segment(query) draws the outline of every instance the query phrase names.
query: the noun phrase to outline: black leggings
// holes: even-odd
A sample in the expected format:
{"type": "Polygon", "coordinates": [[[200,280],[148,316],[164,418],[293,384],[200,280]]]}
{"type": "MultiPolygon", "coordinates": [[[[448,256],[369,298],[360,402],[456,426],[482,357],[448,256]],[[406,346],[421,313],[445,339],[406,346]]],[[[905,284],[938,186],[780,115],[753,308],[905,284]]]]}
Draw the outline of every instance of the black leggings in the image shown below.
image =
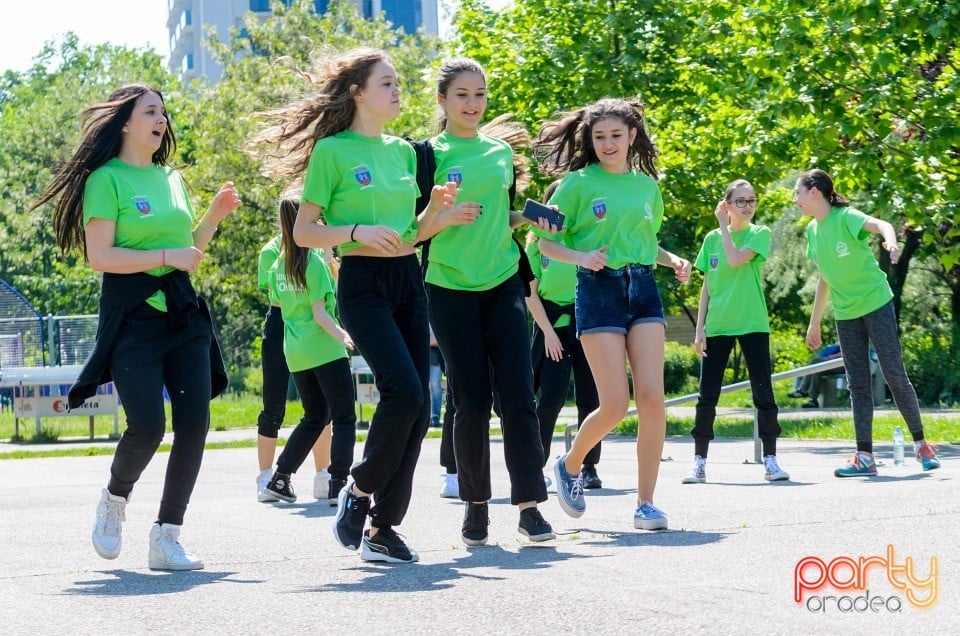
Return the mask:
{"type": "Polygon", "coordinates": [[[170,398],[174,437],[167,467],[158,519],[159,523],[182,525],[185,512],[200,469],[209,422],[209,406],[211,397],[211,377],[209,351],[212,335],[210,322],[196,314],[192,315],[187,325],[181,329],[169,329],[166,314],[144,304],[128,316],[111,357],[110,370],[125,413],[127,426],[116,448],[108,488],[112,494],[128,497],[162,441],[165,431],[164,386],[170,398]]]}
{"type": "Polygon", "coordinates": [[[691,433],[695,443],[695,454],[706,458],[710,440],[714,439],[714,421],[725,369],[735,342],[739,341],[748,369],[754,406],[758,413],[758,427],[764,455],[776,455],[776,441],[781,432],[778,420],[778,409],[773,393],[771,377],[771,362],[769,350],[769,332],[757,332],[736,336],[722,336],[706,337],[707,357],[702,358],[699,397],[696,407],[694,427],[691,433]]]}
{"type": "Polygon", "coordinates": [[[275,440],[284,420],[290,375],[283,350],[284,326],[280,307],[271,306],[267,312],[262,335],[261,348],[262,370],[262,398],[263,408],[258,417],[258,434],[275,440]]]}
{"type": "Polygon", "coordinates": [[[304,408],[304,416],[289,437],[277,462],[277,472],[288,474],[296,472],[308,455],[328,422],[332,420],[331,460],[329,472],[333,479],[345,480],[353,461],[353,451],[355,443],[356,417],[354,409],[354,385],[348,358],[341,358],[316,367],[292,373],[304,408]]]}
{"type": "Polygon", "coordinates": [[[542,502],[547,498],[542,471],[544,456],[536,415],[523,282],[515,275],[499,286],[480,292],[454,290],[428,284],[431,321],[446,364],[455,406],[454,440],[460,497],[463,501],[484,502],[491,498],[489,427],[494,387],[500,402],[504,452],[511,483],[511,503],[515,505],[530,501],[542,502]]]}
{"type": "Polygon", "coordinates": [[[361,460],[353,468],[351,473],[359,490],[373,494],[373,505],[370,512],[373,527],[388,527],[401,524],[409,505],[414,472],[430,417],[429,372],[429,331],[426,301],[419,264],[415,255],[392,258],[349,256],[343,258],[337,292],[341,321],[373,373],[380,400],[372,417],[361,460]]]}
{"type": "MultiPolygon", "coordinates": [[[[594,379],[580,342],[575,333],[575,325],[554,328],[564,350],[560,361],[551,360],[545,351],[544,334],[540,329],[535,327],[532,348],[532,357],[535,361],[534,372],[535,388],[539,390],[537,410],[545,461],[549,460],[552,440],[556,423],[569,391],[571,373],[573,374],[578,425],[582,424],[587,416],[599,407],[599,399],[594,379]]],[[[600,461],[601,441],[587,453],[583,465],[596,465],[600,461]]]]}

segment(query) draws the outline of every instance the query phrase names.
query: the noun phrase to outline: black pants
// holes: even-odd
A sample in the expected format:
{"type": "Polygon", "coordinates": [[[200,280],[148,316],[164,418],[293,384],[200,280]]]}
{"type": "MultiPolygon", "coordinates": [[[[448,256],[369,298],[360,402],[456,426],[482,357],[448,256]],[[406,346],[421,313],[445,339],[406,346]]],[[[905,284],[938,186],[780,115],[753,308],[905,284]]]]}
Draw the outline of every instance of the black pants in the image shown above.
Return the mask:
{"type": "Polygon", "coordinates": [[[164,386],[170,398],[174,439],[168,461],[158,519],[160,523],[181,525],[200,469],[209,422],[211,379],[209,352],[212,335],[210,322],[196,314],[192,315],[187,325],[180,329],[169,329],[166,314],[144,304],[128,316],[111,357],[110,370],[126,416],[127,426],[116,448],[108,488],[112,494],[128,497],[162,441],[165,431],[164,386]]]}
{"type": "MultiPolygon", "coordinates": [[[[575,326],[569,325],[555,329],[564,351],[560,361],[555,361],[546,356],[543,332],[535,326],[532,348],[535,389],[539,390],[539,398],[536,411],[540,426],[540,433],[546,461],[550,456],[550,449],[557,419],[566,401],[569,390],[571,371],[573,375],[578,426],[582,424],[587,416],[599,407],[599,400],[593,376],[579,340],[576,337],[575,326]]],[[[583,465],[595,465],[599,462],[602,443],[598,442],[586,455],[583,465]]]]}
{"type": "Polygon", "coordinates": [[[442,424],[440,454],[440,462],[448,474],[457,474],[457,469],[456,458],[454,448],[454,435],[453,428],[455,416],[455,408],[453,402],[453,396],[452,381],[448,373],[447,380],[447,387],[444,411],[442,419],[442,424]]]}
{"type": "Polygon", "coordinates": [[[394,258],[347,256],[343,259],[337,291],[341,321],[373,373],[380,400],[372,417],[362,457],[351,472],[358,489],[374,495],[370,512],[373,527],[390,527],[401,523],[409,505],[414,472],[430,417],[429,374],[429,331],[426,300],[420,269],[415,255],[394,258]]]}
{"type": "Polygon", "coordinates": [[[356,439],[356,421],[353,379],[348,358],[342,358],[311,369],[294,372],[293,377],[304,408],[304,416],[289,437],[277,462],[277,472],[288,474],[296,472],[309,454],[327,423],[332,420],[331,463],[328,471],[333,479],[346,480],[353,461],[353,452],[356,439]]]}
{"type": "Polygon", "coordinates": [[[769,350],[769,332],[757,332],[736,336],[722,336],[708,337],[706,343],[707,357],[702,358],[700,384],[694,427],[691,433],[695,443],[695,454],[706,458],[709,443],[714,437],[714,420],[725,368],[735,342],[739,342],[747,365],[752,392],[754,406],[758,412],[758,427],[764,455],[776,455],[776,441],[781,432],[778,420],[778,409],[773,393],[771,377],[771,362],[769,350]]]}
{"type": "Polygon", "coordinates": [[[258,434],[275,440],[284,420],[290,375],[283,350],[284,326],[280,307],[271,306],[267,312],[262,335],[261,348],[262,370],[262,398],[263,408],[258,417],[258,434]]]}
{"type": "Polygon", "coordinates": [[[483,502],[491,499],[489,428],[494,388],[500,400],[504,452],[511,483],[511,503],[515,504],[531,501],[543,502],[547,497],[542,472],[544,457],[536,415],[523,283],[516,275],[495,288],[480,292],[453,290],[428,284],[431,322],[443,355],[452,389],[455,411],[453,439],[457,466],[460,498],[465,501],[483,502]],[[491,387],[491,365],[493,370],[493,387],[491,387]]]}

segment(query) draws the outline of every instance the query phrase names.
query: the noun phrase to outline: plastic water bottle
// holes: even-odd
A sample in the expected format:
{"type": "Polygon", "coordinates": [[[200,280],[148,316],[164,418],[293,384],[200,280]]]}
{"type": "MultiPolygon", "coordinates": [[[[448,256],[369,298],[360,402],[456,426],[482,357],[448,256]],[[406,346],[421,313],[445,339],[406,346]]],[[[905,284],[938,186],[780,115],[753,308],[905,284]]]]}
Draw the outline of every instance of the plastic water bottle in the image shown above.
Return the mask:
{"type": "Polygon", "coordinates": [[[904,437],[903,432],[900,426],[895,426],[893,434],[893,455],[894,465],[901,466],[904,464],[904,437]]]}

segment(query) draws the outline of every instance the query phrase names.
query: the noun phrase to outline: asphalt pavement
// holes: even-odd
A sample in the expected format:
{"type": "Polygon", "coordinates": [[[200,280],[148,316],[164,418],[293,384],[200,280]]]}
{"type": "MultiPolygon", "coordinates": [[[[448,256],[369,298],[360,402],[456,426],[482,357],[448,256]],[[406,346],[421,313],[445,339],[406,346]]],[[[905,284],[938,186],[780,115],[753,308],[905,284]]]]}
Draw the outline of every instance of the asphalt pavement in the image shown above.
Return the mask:
{"type": "MultiPolygon", "coordinates": [[[[94,553],[89,537],[99,493],[109,474],[110,456],[0,460],[0,530],[4,536],[0,577],[0,631],[13,634],[165,633],[578,634],[639,634],[681,629],[724,634],[740,630],[775,633],[928,632],[952,633],[960,610],[958,445],[941,445],[942,469],[925,473],[911,457],[904,466],[893,466],[890,445],[878,445],[879,477],[840,480],[831,475],[852,451],[851,443],[780,440],[779,458],[791,481],[767,483],[749,440],[718,440],[711,446],[706,484],[681,485],[694,449],[688,437],[667,438],[655,502],[670,516],[668,532],[634,531],[631,518],[636,499],[635,440],[613,437],[605,440],[599,471],[605,488],[587,492],[587,512],[578,520],[562,513],[553,490],[541,509],[560,536],[554,541],[534,545],[517,533],[517,509],[509,505],[509,486],[500,439],[492,441],[493,489],[489,546],[467,549],[459,538],[463,504],[440,497],[439,439],[425,440],[415,480],[413,501],[400,531],[420,554],[420,563],[390,566],[365,563],[335,542],[331,532],[334,510],[311,496],[313,470],[308,463],[293,479],[300,498],[296,504],[261,504],[255,497],[256,462],[254,449],[208,450],[181,537],[187,548],[203,557],[207,568],[199,572],[159,573],[147,569],[147,536],[157,510],[167,454],[158,454],[141,479],[126,510],[122,553],[112,562],[94,553]]],[[[558,434],[552,447],[555,455],[563,444],[558,434]]]]}

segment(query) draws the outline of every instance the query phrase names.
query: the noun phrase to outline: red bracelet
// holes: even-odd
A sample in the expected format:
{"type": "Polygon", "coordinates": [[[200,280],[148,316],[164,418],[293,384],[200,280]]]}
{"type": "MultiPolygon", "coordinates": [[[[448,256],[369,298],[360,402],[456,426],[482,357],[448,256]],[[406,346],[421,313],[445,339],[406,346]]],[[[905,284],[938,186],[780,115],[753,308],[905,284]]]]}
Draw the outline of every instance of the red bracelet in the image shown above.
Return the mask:
{"type": "Polygon", "coordinates": [[[165,254],[166,250],[164,248],[162,251],[162,266],[166,266],[165,258],[165,254]]]}

